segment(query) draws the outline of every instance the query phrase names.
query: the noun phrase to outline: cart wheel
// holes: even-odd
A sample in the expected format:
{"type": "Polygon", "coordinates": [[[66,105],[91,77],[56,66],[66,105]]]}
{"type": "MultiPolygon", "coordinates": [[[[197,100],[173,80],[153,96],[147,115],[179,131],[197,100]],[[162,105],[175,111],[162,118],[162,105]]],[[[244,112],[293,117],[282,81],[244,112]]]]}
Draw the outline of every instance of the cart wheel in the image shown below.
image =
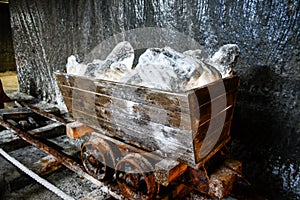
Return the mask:
{"type": "Polygon", "coordinates": [[[132,153],[127,155],[120,161],[118,163],[116,167],[116,176],[117,182],[124,196],[130,199],[154,199],[156,195],[157,189],[156,182],[155,182],[153,166],[151,164],[148,160],[139,154],[132,153]]]}
{"type": "Polygon", "coordinates": [[[116,161],[114,153],[111,148],[109,144],[104,140],[100,138],[96,137],[92,137],[89,141],[82,144],[81,151],[81,157],[83,164],[83,165],[87,172],[95,178],[102,181],[105,180],[110,180],[113,176],[114,172],[113,168],[115,167],[116,161]]]}

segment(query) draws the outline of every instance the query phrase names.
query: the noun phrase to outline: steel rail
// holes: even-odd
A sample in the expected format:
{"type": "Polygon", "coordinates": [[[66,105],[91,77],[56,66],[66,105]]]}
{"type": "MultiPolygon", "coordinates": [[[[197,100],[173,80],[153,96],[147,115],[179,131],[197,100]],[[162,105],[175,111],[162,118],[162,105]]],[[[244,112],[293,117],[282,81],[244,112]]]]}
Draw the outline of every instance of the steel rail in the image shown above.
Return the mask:
{"type": "Polygon", "coordinates": [[[65,125],[68,123],[67,120],[66,120],[55,115],[47,112],[41,109],[24,102],[16,102],[19,104],[23,106],[23,107],[27,107],[28,108],[34,112],[45,117],[54,121],[59,122],[65,125]]]}

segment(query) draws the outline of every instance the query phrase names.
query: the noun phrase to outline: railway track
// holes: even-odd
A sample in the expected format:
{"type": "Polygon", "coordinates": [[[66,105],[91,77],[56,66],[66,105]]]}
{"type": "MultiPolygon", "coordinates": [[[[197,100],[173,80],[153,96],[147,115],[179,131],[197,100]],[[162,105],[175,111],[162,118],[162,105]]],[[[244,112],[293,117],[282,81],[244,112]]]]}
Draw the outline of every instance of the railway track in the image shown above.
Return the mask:
{"type": "MultiPolygon", "coordinates": [[[[87,173],[80,158],[81,145],[84,139],[80,138],[76,139],[70,139],[66,134],[66,126],[71,123],[65,118],[60,115],[59,111],[53,107],[42,109],[33,106],[24,102],[15,102],[15,108],[4,109],[0,109],[0,155],[15,167],[18,168],[17,173],[19,176],[15,177],[10,174],[16,174],[16,170],[10,171],[1,170],[0,179],[4,185],[0,186],[1,191],[9,190],[12,194],[16,194],[16,191],[28,191],[22,196],[16,196],[6,195],[7,199],[15,199],[22,198],[30,193],[29,199],[79,199],[83,200],[98,199],[124,199],[121,190],[116,181],[109,182],[97,180],[92,176],[87,173]],[[37,194],[44,187],[42,197],[37,194]],[[29,187],[37,188],[36,190],[29,187]]],[[[185,185],[179,184],[170,191],[163,192],[163,199],[172,199],[176,196],[184,195],[186,200],[193,199],[207,199],[206,197],[192,190],[185,185]]],[[[4,194],[0,195],[0,199],[6,199],[4,194]]],[[[7,165],[6,163],[1,162],[0,167],[7,165]]],[[[197,177],[190,177],[191,180],[197,177]]]]}
{"type": "MultiPolygon", "coordinates": [[[[1,174],[3,180],[1,185],[12,192],[22,189],[35,182],[39,183],[47,189],[53,192],[58,198],[67,199],[95,199],[101,195],[101,199],[121,199],[123,196],[111,190],[111,186],[105,184],[97,180],[85,172],[79,158],[80,144],[80,140],[69,140],[65,133],[67,120],[61,117],[57,116],[58,110],[54,108],[43,110],[32,106],[24,102],[16,102],[17,108],[3,109],[0,110],[0,143],[0,155],[19,170],[22,171],[21,174],[26,174],[26,176],[23,175],[13,178],[3,168],[4,174],[1,174]],[[66,175],[67,179],[64,178],[64,174],[66,175]],[[47,180],[49,177],[50,181],[47,180]]],[[[53,194],[49,194],[49,199],[53,199],[53,194]]]]}

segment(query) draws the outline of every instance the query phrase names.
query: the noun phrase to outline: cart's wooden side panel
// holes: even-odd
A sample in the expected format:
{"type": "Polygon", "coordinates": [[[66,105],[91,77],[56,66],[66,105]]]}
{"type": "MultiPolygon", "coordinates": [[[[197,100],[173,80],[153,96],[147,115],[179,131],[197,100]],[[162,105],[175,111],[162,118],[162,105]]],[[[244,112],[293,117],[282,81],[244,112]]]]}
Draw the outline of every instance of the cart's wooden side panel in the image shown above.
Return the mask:
{"type": "Polygon", "coordinates": [[[55,74],[58,85],[63,85],[68,86],[74,88],[79,88],[83,91],[89,91],[107,96],[109,96],[138,103],[149,106],[167,110],[172,111],[176,111],[189,114],[189,103],[187,100],[187,94],[183,93],[174,93],[153,89],[137,86],[114,82],[102,80],[95,80],[85,77],[70,75],[69,74],[56,72],[55,74]]]}
{"type": "Polygon", "coordinates": [[[64,74],[55,74],[65,102],[72,117],[79,122],[84,123],[110,136],[119,138],[127,143],[130,143],[149,151],[160,151],[163,155],[177,159],[182,160],[187,163],[194,164],[193,147],[191,131],[191,125],[187,94],[174,94],[162,91],[151,90],[141,87],[129,86],[121,84],[117,88],[117,83],[102,81],[96,81],[92,82],[88,79],[80,77],[75,78],[64,74]]]}
{"type": "Polygon", "coordinates": [[[180,160],[192,166],[197,166],[205,157],[209,157],[214,154],[216,149],[218,149],[228,141],[233,110],[239,80],[237,77],[233,77],[218,81],[201,88],[194,89],[184,93],[172,93],[153,89],[101,80],[95,80],[84,77],[79,77],[62,73],[56,73],[56,78],[68,109],[72,117],[79,122],[84,123],[94,128],[102,131],[109,136],[116,137],[124,141],[138,146],[149,151],[161,151],[163,155],[180,160]]]}
{"type": "Polygon", "coordinates": [[[128,115],[132,119],[138,123],[142,125],[146,124],[150,121],[172,127],[190,131],[191,130],[189,114],[176,111],[172,111],[143,104],[127,100],[121,99],[111,96],[107,96],[99,93],[95,93],[88,91],[82,91],[77,88],[61,85],[60,87],[62,94],[65,98],[67,105],[73,105],[68,107],[69,112],[73,115],[73,109],[90,111],[90,114],[94,114],[98,117],[102,118],[109,121],[114,120],[118,117],[122,117],[127,118],[128,115]]]}
{"type": "Polygon", "coordinates": [[[119,118],[114,123],[106,121],[93,115],[89,115],[87,112],[76,110],[74,118],[75,119],[96,129],[99,130],[109,136],[113,137],[118,138],[126,143],[129,143],[142,148],[149,151],[156,151],[158,150],[163,153],[164,156],[171,157],[175,159],[179,159],[185,162],[190,164],[194,164],[194,156],[192,143],[190,138],[191,132],[172,128],[163,125],[150,122],[145,126],[136,126],[135,122],[134,122],[129,119],[119,118]]]}
{"type": "Polygon", "coordinates": [[[230,128],[234,109],[235,101],[236,103],[237,88],[239,84],[239,78],[236,76],[232,76],[234,77],[224,79],[208,85],[202,88],[196,89],[191,93],[189,95],[191,114],[191,118],[193,134],[193,142],[195,157],[195,162],[198,163],[207,157],[213,150],[217,148],[221,148],[224,144],[228,142],[230,138],[230,128]],[[206,102],[209,97],[211,98],[210,102],[206,102]]]}

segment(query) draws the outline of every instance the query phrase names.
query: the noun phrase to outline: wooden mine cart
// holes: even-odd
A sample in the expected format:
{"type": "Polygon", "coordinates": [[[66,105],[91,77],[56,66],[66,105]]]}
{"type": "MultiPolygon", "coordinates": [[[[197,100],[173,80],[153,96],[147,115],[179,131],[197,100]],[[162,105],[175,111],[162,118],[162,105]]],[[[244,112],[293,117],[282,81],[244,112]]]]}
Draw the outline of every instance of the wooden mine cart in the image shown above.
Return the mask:
{"type": "MultiPolygon", "coordinates": [[[[179,93],[170,92],[103,80],[97,80],[85,77],[72,75],[60,72],[55,73],[58,84],[71,118],[77,121],[67,126],[67,134],[72,138],[82,137],[86,141],[82,143],[81,155],[83,164],[88,172],[99,180],[116,180],[124,196],[134,199],[170,198],[184,196],[189,188],[221,198],[226,192],[218,195],[218,191],[212,191],[205,164],[230,140],[230,130],[239,82],[239,77],[233,76],[220,80],[202,87],[179,93]],[[160,195],[162,190],[173,187],[177,183],[175,191],[176,195],[170,194],[164,197],[160,195]]],[[[240,171],[240,163],[231,162],[228,167],[240,171]]]]}

